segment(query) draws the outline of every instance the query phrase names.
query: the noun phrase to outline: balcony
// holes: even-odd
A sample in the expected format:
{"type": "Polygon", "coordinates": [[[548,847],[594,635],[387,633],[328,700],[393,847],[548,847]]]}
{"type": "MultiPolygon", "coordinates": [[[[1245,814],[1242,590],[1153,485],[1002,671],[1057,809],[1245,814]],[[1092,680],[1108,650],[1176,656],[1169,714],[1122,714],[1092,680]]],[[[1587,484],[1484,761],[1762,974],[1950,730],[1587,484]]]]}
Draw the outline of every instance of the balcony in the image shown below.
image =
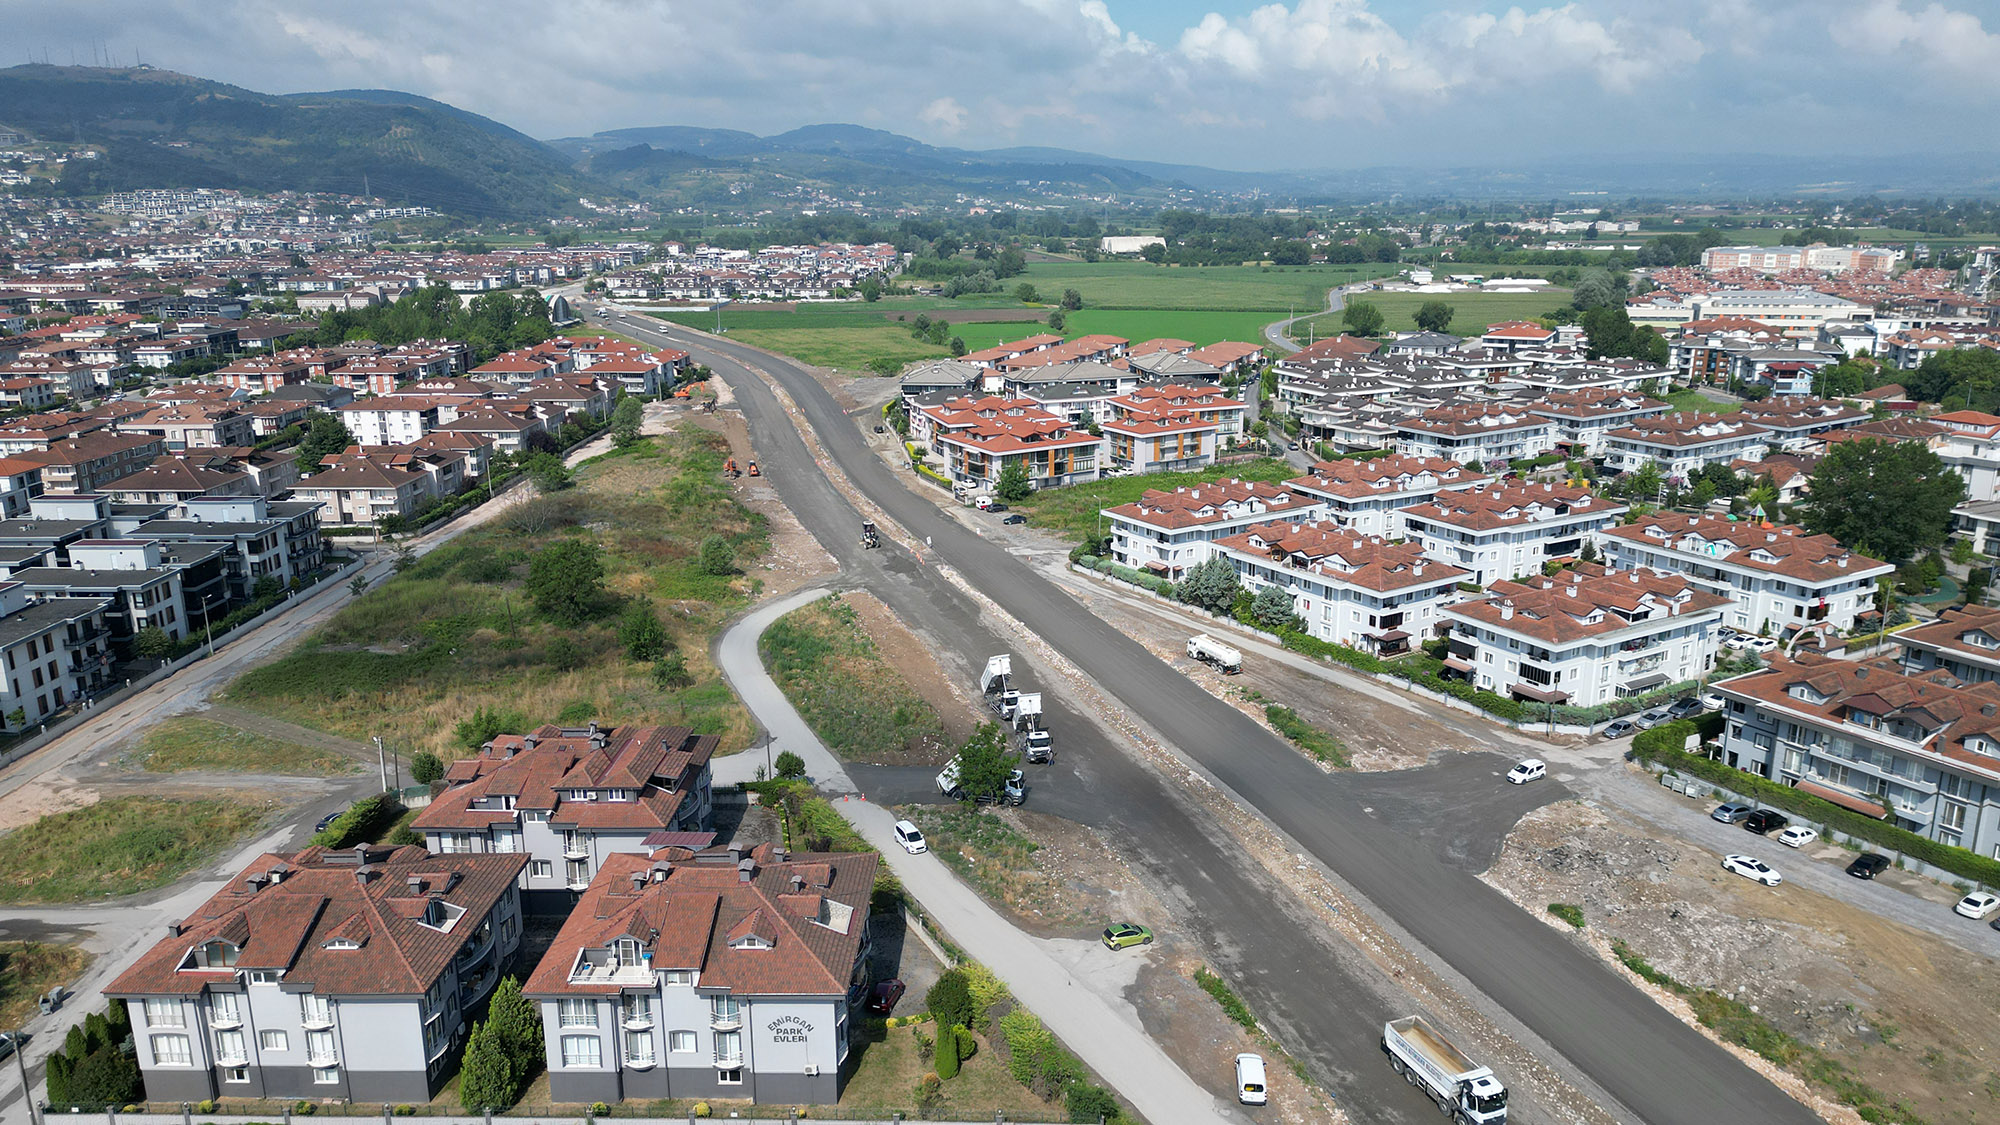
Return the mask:
{"type": "Polygon", "coordinates": [[[302,1027],[309,1030],[324,1030],[331,1029],[335,1024],[330,1006],[317,1009],[308,1008],[302,1011],[302,1027]]]}
{"type": "Polygon", "coordinates": [[[307,1053],[308,1064],[313,1067],[333,1067],[339,1065],[339,1060],[337,1052],[330,1050],[315,1050],[309,1049],[307,1053]]]}
{"type": "Polygon", "coordinates": [[[212,1028],[219,1030],[227,1030],[239,1028],[243,1025],[239,1012],[233,1011],[224,1012],[211,1008],[209,1021],[212,1028]]]}
{"type": "Polygon", "coordinates": [[[596,963],[581,961],[571,969],[568,980],[572,984],[588,984],[632,986],[649,986],[655,983],[655,974],[648,961],[635,965],[621,965],[614,963],[596,963]]]}
{"type": "Polygon", "coordinates": [[[248,1066],[250,1060],[247,1055],[247,1051],[236,1051],[224,1052],[218,1049],[215,1061],[217,1066],[228,1067],[248,1066]]]}
{"type": "Polygon", "coordinates": [[[732,1031],[739,1030],[743,1024],[740,1005],[731,1004],[726,1008],[711,1009],[711,1028],[715,1031],[732,1031]]]}
{"type": "Polygon", "coordinates": [[[652,1007],[630,1007],[621,1009],[620,1020],[622,1028],[629,1030],[645,1030],[654,1027],[655,1021],[652,1007]]]}
{"type": "Polygon", "coordinates": [[[591,853],[588,841],[582,838],[566,837],[562,843],[563,855],[566,859],[588,859],[591,853]]]}
{"type": "Polygon", "coordinates": [[[726,1069],[739,1067],[743,1065],[744,1057],[742,1051],[739,1049],[728,1054],[717,1052],[714,1056],[714,1065],[718,1068],[726,1069]]]}

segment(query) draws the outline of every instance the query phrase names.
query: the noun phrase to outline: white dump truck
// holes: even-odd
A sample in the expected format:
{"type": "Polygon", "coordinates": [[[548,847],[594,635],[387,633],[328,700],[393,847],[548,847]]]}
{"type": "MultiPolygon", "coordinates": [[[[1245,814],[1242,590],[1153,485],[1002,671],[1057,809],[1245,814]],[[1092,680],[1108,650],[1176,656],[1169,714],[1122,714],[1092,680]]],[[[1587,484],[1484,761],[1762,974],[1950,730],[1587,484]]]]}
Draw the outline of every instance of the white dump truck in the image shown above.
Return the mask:
{"type": "Polygon", "coordinates": [[[1498,1125],[1506,1120],[1506,1089],[1490,1068],[1476,1064],[1419,1015],[1390,1021],[1384,1027],[1382,1047],[1393,1069],[1432,1098],[1443,1111],[1461,1125],[1498,1125]]]}
{"type": "Polygon", "coordinates": [[[1190,638],[1187,644],[1187,655],[1204,663],[1211,664],[1224,674],[1239,674],[1242,669],[1242,657],[1240,651],[1203,633],[1190,638]]]}
{"type": "Polygon", "coordinates": [[[1001,719],[1012,722],[1017,712],[1021,693],[1011,685],[1011,654],[1000,654],[989,658],[980,676],[979,687],[989,706],[1001,719]]]}
{"type": "Polygon", "coordinates": [[[1018,697],[1012,720],[1013,729],[1016,733],[1015,747],[1030,763],[1043,764],[1052,761],[1052,736],[1042,725],[1043,706],[1041,692],[1023,692],[1018,697]]]}
{"type": "MultiPolygon", "coordinates": [[[[1011,805],[1021,805],[1025,799],[1025,776],[1022,770],[1014,768],[1003,782],[1000,791],[969,794],[979,804],[1005,803],[1011,805]]],[[[955,756],[936,777],[935,782],[941,793],[951,800],[964,800],[968,795],[959,780],[960,761],[955,756]]]]}

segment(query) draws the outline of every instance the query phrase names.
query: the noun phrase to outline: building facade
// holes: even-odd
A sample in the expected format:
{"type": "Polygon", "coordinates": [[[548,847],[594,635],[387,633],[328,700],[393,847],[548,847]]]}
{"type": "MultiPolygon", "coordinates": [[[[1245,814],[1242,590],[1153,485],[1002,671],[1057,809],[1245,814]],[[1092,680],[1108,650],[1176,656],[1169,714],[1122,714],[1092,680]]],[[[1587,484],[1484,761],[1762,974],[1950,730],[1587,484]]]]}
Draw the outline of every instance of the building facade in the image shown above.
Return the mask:
{"type": "Polygon", "coordinates": [[[1110,528],[1110,557],[1120,564],[1176,578],[1211,557],[1210,542],[1235,534],[1254,524],[1281,518],[1312,520],[1324,515],[1324,506],[1285,487],[1231,479],[1170,492],[1148,490],[1138,501],[1101,511],[1110,528]]]}
{"type": "Polygon", "coordinates": [[[1427,557],[1469,571],[1469,581],[1482,585],[1509,578],[1539,574],[1547,561],[1579,556],[1590,535],[1615,523],[1627,510],[1626,505],[1596,496],[1584,489],[1551,484],[1531,484],[1466,489],[1439,493],[1432,500],[1403,510],[1405,533],[1422,546],[1427,557]]]}
{"type": "Polygon", "coordinates": [[[1464,569],[1431,561],[1415,543],[1392,543],[1375,536],[1362,536],[1333,523],[1275,521],[1256,525],[1241,534],[1217,540],[1213,549],[1233,565],[1242,584],[1254,594],[1272,586],[1285,591],[1304,629],[1318,639],[1386,656],[1402,654],[1436,633],[1444,607],[1458,598],[1457,584],[1469,575],[1464,569]]]}
{"type": "Polygon", "coordinates": [[[1630,524],[1600,529],[1597,538],[1608,563],[1625,568],[1643,567],[1657,572],[1683,574],[1706,590],[1729,596],[1733,603],[1724,623],[1740,630],[1786,638],[1807,627],[1823,626],[1851,633],[1859,617],[1874,612],[1877,579],[1895,570],[1890,564],[1853,553],[1828,535],[1814,535],[1797,526],[1727,520],[1718,516],[1655,513],[1630,524]]]}

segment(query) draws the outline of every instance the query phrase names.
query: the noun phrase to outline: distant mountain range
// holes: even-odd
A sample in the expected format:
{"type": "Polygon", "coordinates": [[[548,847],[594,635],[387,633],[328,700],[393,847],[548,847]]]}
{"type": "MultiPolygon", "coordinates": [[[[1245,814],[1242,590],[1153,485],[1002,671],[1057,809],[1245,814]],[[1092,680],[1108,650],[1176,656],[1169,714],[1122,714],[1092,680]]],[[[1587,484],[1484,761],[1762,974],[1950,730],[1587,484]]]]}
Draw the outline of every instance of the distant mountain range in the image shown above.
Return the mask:
{"type": "Polygon", "coordinates": [[[163,70],[29,65],[0,69],[0,123],[47,142],[100,146],[103,158],[66,164],[58,191],[83,195],[148,186],[368,192],[393,204],[424,205],[473,219],[535,219],[574,210],[578,196],[627,197],[728,212],[826,205],[827,200],[855,200],[881,207],[950,203],[967,194],[999,200],[1113,195],[1126,204],[1201,206],[1220,197],[1260,197],[1273,205],[1410,198],[1569,200],[1573,196],[1732,198],[1818,194],[1838,198],[1868,194],[1985,195],[2000,193],[2000,164],[1990,156],[1773,157],[1747,154],[1597,158],[1431,168],[1389,167],[1251,172],[1120,158],[1045,146],[974,150],[935,146],[888,131],[845,124],[812,125],[764,138],[744,131],[681,126],[621,129],[542,142],[485,117],[422,96],[376,89],[273,96],[163,70]]]}

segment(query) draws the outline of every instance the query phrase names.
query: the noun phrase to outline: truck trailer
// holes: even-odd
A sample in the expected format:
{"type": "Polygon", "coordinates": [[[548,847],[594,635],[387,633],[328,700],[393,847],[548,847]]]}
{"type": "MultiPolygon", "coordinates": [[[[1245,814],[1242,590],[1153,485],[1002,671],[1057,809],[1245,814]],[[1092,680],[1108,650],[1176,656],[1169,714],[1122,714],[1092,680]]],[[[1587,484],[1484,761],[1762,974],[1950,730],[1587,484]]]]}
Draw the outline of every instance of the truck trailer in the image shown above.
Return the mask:
{"type": "Polygon", "coordinates": [[[1424,1019],[1414,1015],[1386,1023],[1381,1046],[1394,1070],[1421,1090],[1460,1125],[1498,1125],[1506,1121],[1506,1089],[1489,1067],[1477,1065],[1424,1019]]]}
{"type": "Polygon", "coordinates": [[[1187,655],[1201,662],[1211,664],[1224,674],[1239,674],[1242,669],[1242,657],[1240,651],[1205,634],[1191,637],[1187,643],[1187,655]]]}

